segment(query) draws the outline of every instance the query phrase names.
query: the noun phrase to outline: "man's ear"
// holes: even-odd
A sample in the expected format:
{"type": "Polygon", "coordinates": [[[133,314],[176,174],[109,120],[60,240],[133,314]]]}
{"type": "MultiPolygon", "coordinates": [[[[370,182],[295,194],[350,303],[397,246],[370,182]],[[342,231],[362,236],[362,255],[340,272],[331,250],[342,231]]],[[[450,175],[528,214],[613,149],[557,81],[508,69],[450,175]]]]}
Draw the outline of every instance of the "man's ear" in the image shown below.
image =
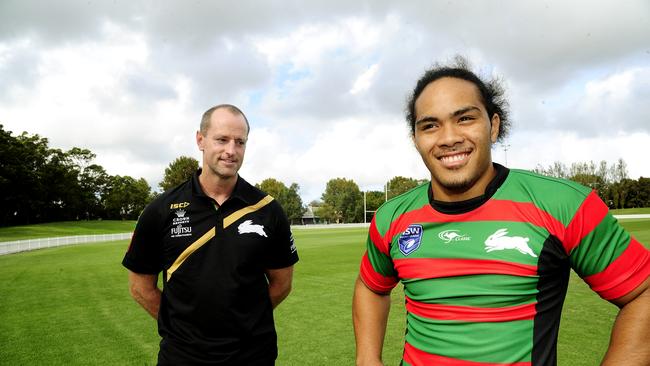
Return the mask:
{"type": "Polygon", "coordinates": [[[196,142],[198,147],[200,151],[203,151],[204,149],[204,145],[203,147],[204,141],[204,137],[199,130],[196,133],[196,142]]]}
{"type": "Polygon", "coordinates": [[[491,120],[491,127],[490,134],[492,143],[496,143],[499,134],[500,128],[500,119],[499,115],[495,113],[492,117],[491,120]]]}

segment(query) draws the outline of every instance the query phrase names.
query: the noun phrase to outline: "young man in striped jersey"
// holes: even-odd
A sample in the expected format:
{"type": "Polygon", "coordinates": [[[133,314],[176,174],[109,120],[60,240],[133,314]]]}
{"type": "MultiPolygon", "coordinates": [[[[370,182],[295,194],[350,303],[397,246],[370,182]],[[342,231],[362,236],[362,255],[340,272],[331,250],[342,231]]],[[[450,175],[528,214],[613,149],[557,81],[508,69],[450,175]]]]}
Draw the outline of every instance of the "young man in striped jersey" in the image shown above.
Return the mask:
{"type": "Polygon", "coordinates": [[[650,252],[626,232],[608,212],[608,208],[592,190],[569,181],[540,176],[529,172],[506,168],[491,161],[491,146],[506,135],[509,125],[506,100],[497,81],[484,82],[467,68],[462,59],[457,65],[437,67],[426,72],[416,85],[409,103],[408,115],[413,141],[431,175],[431,181],[389,201],[378,210],[370,226],[366,253],[363,257],[353,300],[353,313],[358,365],[382,365],[381,354],[390,304],[389,292],[399,281],[403,283],[406,300],[407,319],[403,365],[518,366],[556,365],[556,346],[561,310],[567,288],[570,269],[574,270],[602,297],[621,308],[612,330],[612,340],[602,365],[650,365],[650,292],[649,288],[650,252]]]}

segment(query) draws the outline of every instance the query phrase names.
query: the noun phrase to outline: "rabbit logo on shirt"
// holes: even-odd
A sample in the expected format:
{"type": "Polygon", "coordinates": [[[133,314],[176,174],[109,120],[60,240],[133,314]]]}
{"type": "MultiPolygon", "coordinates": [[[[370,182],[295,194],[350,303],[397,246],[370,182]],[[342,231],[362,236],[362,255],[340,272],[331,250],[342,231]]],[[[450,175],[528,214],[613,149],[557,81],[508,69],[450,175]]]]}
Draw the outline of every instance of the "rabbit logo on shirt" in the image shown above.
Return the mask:
{"type": "Polygon", "coordinates": [[[503,228],[498,230],[487,238],[485,241],[485,249],[488,253],[497,250],[514,249],[518,250],[520,253],[529,255],[536,258],[537,256],[528,245],[529,238],[518,236],[507,236],[508,232],[508,229],[503,228]]]}

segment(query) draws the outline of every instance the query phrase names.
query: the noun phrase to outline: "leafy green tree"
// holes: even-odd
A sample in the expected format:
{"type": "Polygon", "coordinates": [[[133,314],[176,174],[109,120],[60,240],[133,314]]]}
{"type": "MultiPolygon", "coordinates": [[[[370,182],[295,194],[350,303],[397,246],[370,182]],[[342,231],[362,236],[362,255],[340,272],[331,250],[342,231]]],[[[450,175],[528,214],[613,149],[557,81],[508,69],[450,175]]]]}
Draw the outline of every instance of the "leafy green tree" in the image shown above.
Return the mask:
{"type": "Polygon", "coordinates": [[[164,191],[175,187],[184,182],[193,175],[199,167],[199,162],[194,158],[186,156],[181,156],[176,159],[166,168],[163,180],[159,183],[159,187],[164,191]]]}
{"type": "Polygon", "coordinates": [[[385,192],[379,191],[369,191],[367,192],[366,193],[366,210],[371,211],[375,211],[386,201],[385,198],[385,192]]]}
{"type": "Polygon", "coordinates": [[[266,178],[255,186],[273,197],[280,202],[281,196],[284,195],[287,188],[285,184],[273,178],[266,178]]]}
{"type": "Polygon", "coordinates": [[[292,183],[290,187],[288,187],[283,183],[273,178],[268,178],[255,185],[260,189],[265,192],[274,197],[282,207],[291,223],[295,223],[300,222],[304,210],[301,198],[298,193],[299,187],[297,183],[292,183]]]}
{"type": "Polygon", "coordinates": [[[45,192],[48,184],[41,179],[40,174],[47,161],[49,152],[48,145],[48,140],[37,135],[30,136],[26,132],[14,137],[10,131],[5,131],[2,125],[0,125],[0,182],[0,189],[2,193],[0,200],[0,225],[13,225],[34,223],[42,221],[39,217],[42,213],[46,204],[45,192]]]}
{"type": "Polygon", "coordinates": [[[360,190],[358,186],[354,181],[343,178],[335,178],[327,182],[325,191],[322,195],[322,199],[324,204],[319,212],[322,217],[331,222],[340,223],[362,222],[363,216],[363,198],[360,190]]]}
{"type": "Polygon", "coordinates": [[[144,178],[137,180],[129,176],[118,176],[110,176],[107,192],[103,200],[107,218],[111,219],[136,220],[144,208],[151,198],[151,191],[150,187],[144,178]]]}
{"type": "Polygon", "coordinates": [[[289,187],[286,193],[285,201],[283,206],[289,219],[291,223],[297,223],[301,222],[301,218],[305,211],[301,198],[299,194],[299,185],[296,183],[292,183],[289,187]]]}
{"type": "Polygon", "coordinates": [[[82,212],[82,216],[87,219],[95,219],[105,217],[105,211],[102,202],[102,197],[106,196],[110,180],[110,176],[106,172],[100,165],[92,164],[85,168],[79,177],[81,192],[80,201],[81,199],[86,210],[82,212]]]}
{"type": "Polygon", "coordinates": [[[401,176],[394,176],[387,184],[388,194],[388,198],[390,199],[418,186],[420,184],[424,182],[424,180],[417,180],[413,178],[409,178],[401,176]]]}

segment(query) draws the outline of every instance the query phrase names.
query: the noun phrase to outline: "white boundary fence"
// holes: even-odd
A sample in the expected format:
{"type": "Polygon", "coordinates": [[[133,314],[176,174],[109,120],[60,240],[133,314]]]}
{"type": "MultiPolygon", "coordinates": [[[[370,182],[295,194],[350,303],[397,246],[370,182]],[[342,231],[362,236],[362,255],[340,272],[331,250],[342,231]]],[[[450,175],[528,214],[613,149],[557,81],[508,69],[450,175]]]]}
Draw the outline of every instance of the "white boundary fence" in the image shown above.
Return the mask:
{"type": "MultiPolygon", "coordinates": [[[[91,243],[130,239],[133,233],[127,233],[71,236],[23,240],[4,242],[0,242],[0,255],[8,254],[38,249],[68,245],[91,243]]],[[[326,224],[304,225],[298,225],[292,226],[292,229],[312,229],[335,228],[342,228],[347,227],[351,228],[360,227],[369,227],[368,223],[355,223],[351,224],[326,224]]],[[[645,219],[650,218],[650,214],[635,214],[631,215],[613,215],[618,219],[645,219]]]]}
{"type": "Polygon", "coordinates": [[[12,241],[4,242],[0,242],[0,255],[10,254],[13,253],[38,249],[68,245],[82,244],[100,242],[130,239],[133,233],[129,232],[129,233],[106,234],[94,235],[84,235],[46,238],[12,241]]]}

